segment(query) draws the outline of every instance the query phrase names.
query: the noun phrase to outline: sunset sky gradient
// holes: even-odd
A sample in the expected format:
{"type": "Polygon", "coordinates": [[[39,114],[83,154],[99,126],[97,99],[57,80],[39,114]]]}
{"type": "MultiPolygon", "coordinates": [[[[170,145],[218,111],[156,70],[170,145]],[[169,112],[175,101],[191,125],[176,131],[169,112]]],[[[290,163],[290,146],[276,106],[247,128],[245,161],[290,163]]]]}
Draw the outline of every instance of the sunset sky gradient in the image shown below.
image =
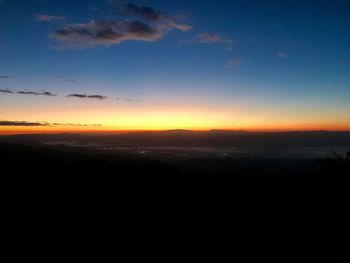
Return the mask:
{"type": "Polygon", "coordinates": [[[293,1],[228,0],[212,1],[186,0],[167,1],[157,0],[132,0],[128,1],[110,0],[27,0],[2,0],[0,4],[0,134],[26,132],[149,130],[180,129],[206,130],[211,129],[272,130],[350,130],[350,0],[293,1]]]}

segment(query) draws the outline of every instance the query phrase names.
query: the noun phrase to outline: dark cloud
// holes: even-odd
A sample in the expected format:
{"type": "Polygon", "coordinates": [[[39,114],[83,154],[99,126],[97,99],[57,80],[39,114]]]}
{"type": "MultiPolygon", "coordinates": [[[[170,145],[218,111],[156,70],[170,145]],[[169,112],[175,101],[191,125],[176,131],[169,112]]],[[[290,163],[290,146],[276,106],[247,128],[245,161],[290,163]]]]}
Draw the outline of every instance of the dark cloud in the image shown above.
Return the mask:
{"type": "Polygon", "coordinates": [[[14,92],[10,90],[6,89],[0,89],[0,93],[4,93],[13,94],[14,92]]]}
{"type": "Polygon", "coordinates": [[[112,45],[119,44],[124,41],[132,40],[137,41],[156,41],[160,39],[168,32],[174,29],[185,31],[189,31],[192,27],[185,24],[178,24],[175,20],[160,13],[149,7],[139,6],[132,4],[123,4],[119,1],[110,1],[113,6],[118,6],[118,10],[121,10],[123,14],[131,15],[136,14],[141,20],[133,19],[133,17],[129,17],[122,20],[93,20],[87,23],[73,24],[69,24],[50,35],[52,38],[61,42],[69,48],[84,48],[99,45],[103,45],[107,46],[112,45]]]}
{"type": "Polygon", "coordinates": [[[120,7],[121,11],[125,12],[126,13],[133,14],[137,15],[146,20],[151,21],[155,21],[166,18],[166,16],[160,12],[156,11],[152,8],[147,6],[138,5],[130,4],[132,3],[129,3],[125,4],[121,4],[120,7]]]}
{"type": "Polygon", "coordinates": [[[27,95],[44,96],[57,96],[57,95],[47,91],[42,91],[38,92],[34,91],[19,91],[15,92],[11,90],[7,89],[0,89],[0,93],[2,93],[15,94],[15,93],[23,95],[27,95]]]}
{"type": "Polygon", "coordinates": [[[173,17],[166,15],[161,11],[157,11],[151,7],[147,6],[137,5],[119,0],[109,0],[112,5],[119,13],[127,15],[135,15],[141,19],[153,23],[164,24],[160,27],[165,27],[169,29],[177,29],[183,31],[188,31],[192,29],[191,25],[177,23],[175,17],[173,17]]]}
{"type": "Polygon", "coordinates": [[[87,98],[95,99],[102,100],[108,98],[106,96],[98,95],[88,95],[87,98]]]}
{"type": "Polygon", "coordinates": [[[38,92],[34,91],[18,91],[17,94],[27,95],[42,96],[57,96],[57,95],[47,91],[42,91],[38,92]]]}
{"type": "Polygon", "coordinates": [[[49,126],[49,124],[47,123],[33,122],[17,121],[0,121],[0,126],[20,126],[25,127],[42,126],[49,126]]]}
{"type": "Polygon", "coordinates": [[[73,98],[88,99],[92,99],[103,100],[107,99],[107,97],[102,95],[94,95],[78,94],[70,94],[66,97],[73,98]]]}
{"type": "Polygon", "coordinates": [[[0,121],[0,126],[8,126],[27,127],[46,126],[64,126],[83,127],[100,127],[103,125],[99,124],[88,124],[70,123],[64,123],[66,124],[59,123],[55,123],[39,122],[35,122],[17,121],[0,121]]]}
{"type": "Polygon", "coordinates": [[[120,43],[127,40],[150,41],[155,41],[161,38],[165,34],[164,31],[159,28],[148,25],[140,21],[92,21],[86,24],[82,24],[68,25],[52,34],[51,37],[68,45],[68,47],[75,48],[82,48],[99,45],[106,45],[106,46],[120,43]]]}
{"type": "Polygon", "coordinates": [[[40,22],[48,22],[64,20],[67,18],[64,16],[57,16],[45,14],[38,14],[36,15],[35,16],[35,21],[40,22]]]}
{"type": "Polygon", "coordinates": [[[0,74],[0,79],[12,79],[17,78],[15,76],[1,75],[0,74]]]}

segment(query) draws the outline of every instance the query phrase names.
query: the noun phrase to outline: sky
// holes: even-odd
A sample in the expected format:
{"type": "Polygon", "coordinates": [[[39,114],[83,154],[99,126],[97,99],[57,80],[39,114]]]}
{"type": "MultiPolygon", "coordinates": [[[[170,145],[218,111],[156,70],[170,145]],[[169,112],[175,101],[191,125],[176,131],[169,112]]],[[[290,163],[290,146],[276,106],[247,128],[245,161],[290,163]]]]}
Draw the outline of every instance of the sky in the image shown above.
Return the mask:
{"type": "Polygon", "coordinates": [[[239,0],[202,1],[198,0],[126,0],[0,0],[0,133],[75,131],[96,131],[189,129],[200,130],[221,129],[244,130],[350,130],[350,0],[307,0],[301,1],[281,0],[277,1],[239,0]]]}

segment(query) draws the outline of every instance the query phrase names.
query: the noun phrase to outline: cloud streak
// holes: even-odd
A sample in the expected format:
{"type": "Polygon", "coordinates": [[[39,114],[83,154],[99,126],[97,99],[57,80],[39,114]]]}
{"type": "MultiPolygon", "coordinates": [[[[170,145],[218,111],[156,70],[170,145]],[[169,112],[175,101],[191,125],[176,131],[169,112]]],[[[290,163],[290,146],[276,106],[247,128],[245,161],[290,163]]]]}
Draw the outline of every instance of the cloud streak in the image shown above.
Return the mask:
{"type": "Polygon", "coordinates": [[[0,89],[0,93],[2,93],[13,94],[14,92],[8,89],[0,89]]]}
{"type": "Polygon", "coordinates": [[[0,89],[0,93],[15,94],[26,95],[43,96],[49,96],[51,97],[56,96],[58,95],[51,93],[53,92],[45,91],[27,91],[28,90],[22,91],[17,91],[17,92],[7,89],[0,89]]]}
{"type": "MultiPolygon", "coordinates": [[[[0,93],[11,94],[29,95],[38,96],[48,96],[50,97],[59,96],[51,92],[47,91],[39,91],[41,92],[33,91],[26,91],[28,90],[22,91],[14,91],[7,89],[0,89],[0,93]]],[[[103,95],[97,94],[92,95],[75,93],[76,94],[69,94],[65,97],[72,98],[85,99],[100,100],[104,100],[108,99],[108,97],[103,95]]],[[[117,97],[116,99],[117,101],[136,102],[140,102],[140,100],[139,99],[127,98],[117,97]]]]}
{"type": "Polygon", "coordinates": [[[47,91],[42,91],[38,92],[34,91],[18,91],[17,94],[26,95],[42,96],[51,96],[49,97],[57,96],[57,95],[47,91]]]}
{"type": "Polygon", "coordinates": [[[11,127],[9,126],[22,127],[42,127],[40,126],[49,127],[62,126],[81,127],[100,127],[103,125],[99,124],[90,124],[70,123],[63,123],[65,124],[60,123],[56,123],[40,122],[36,122],[18,121],[0,121],[0,126],[6,126],[11,127]]]}
{"type": "Polygon", "coordinates": [[[0,121],[0,126],[10,126],[23,127],[27,127],[44,126],[49,126],[49,124],[47,123],[34,122],[16,121],[0,121]]]}
{"type": "Polygon", "coordinates": [[[100,45],[107,46],[116,45],[126,41],[139,41],[154,42],[162,38],[170,31],[174,29],[182,31],[188,31],[192,29],[191,26],[184,24],[179,24],[173,19],[149,7],[143,6],[138,6],[130,3],[124,4],[119,1],[110,1],[113,7],[118,9],[123,14],[127,15],[126,19],[116,20],[92,20],[88,23],[72,24],[67,25],[50,35],[50,37],[60,42],[69,48],[86,48],[100,45]],[[133,18],[137,15],[138,19],[133,18]]]}
{"type": "Polygon", "coordinates": [[[45,14],[36,14],[35,17],[35,21],[38,22],[44,22],[61,21],[66,19],[66,17],[64,16],[56,16],[45,14]]]}
{"type": "Polygon", "coordinates": [[[66,96],[69,98],[74,98],[85,99],[89,99],[104,100],[108,98],[107,96],[99,95],[94,95],[78,94],[70,94],[66,96]]]}

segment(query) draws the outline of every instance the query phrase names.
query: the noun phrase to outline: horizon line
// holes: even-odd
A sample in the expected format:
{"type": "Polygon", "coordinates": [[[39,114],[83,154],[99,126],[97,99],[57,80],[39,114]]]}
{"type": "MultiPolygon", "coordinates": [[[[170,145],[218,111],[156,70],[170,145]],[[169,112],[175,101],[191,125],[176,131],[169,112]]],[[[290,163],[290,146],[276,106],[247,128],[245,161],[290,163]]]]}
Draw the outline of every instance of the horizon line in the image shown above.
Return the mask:
{"type": "Polygon", "coordinates": [[[41,131],[37,130],[27,131],[23,130],[5,131],[0,131],[0,136],[15,135],[31,135],[35,134],[40,135],[44,135],[49,134],[53,135],[66,134],[110,134],[127,133],[165,132],[211,132],[231,132],[254,133],[277,133],[300,132],[350,132],[350,129],[129,129],[131,130],[125,129],[127,130],[63,130],[41,131]]]}

